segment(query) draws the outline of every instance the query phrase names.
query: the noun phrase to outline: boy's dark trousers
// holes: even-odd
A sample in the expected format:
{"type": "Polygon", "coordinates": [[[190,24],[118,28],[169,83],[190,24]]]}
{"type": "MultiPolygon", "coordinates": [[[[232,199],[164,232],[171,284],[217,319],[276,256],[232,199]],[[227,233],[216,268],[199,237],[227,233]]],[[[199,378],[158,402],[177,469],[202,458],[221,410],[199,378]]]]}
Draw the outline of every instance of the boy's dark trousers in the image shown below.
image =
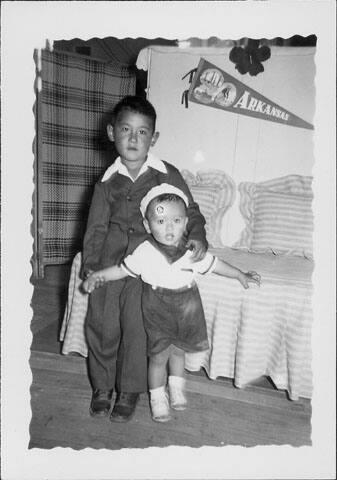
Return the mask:
{"type": "Polygon", "coordinates": [[[110,282],[94,291],[90,294],[86,325],[86,333],[88,348],[88,358],[89,374],[93,389],[97,389],[105,391],[115,389],[119,392],[143,392],[147,390],[147,371],[146,336],[143,325],[141,305],[142,281],[137,278],[128,277],[121,280],[110,282]]]}

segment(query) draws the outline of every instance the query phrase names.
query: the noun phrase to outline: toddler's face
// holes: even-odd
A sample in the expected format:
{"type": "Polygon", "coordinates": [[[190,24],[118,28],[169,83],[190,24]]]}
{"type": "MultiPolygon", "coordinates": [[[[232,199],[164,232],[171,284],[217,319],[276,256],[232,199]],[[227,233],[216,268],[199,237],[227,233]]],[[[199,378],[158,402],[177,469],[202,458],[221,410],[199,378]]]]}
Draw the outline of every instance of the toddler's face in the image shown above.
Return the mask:
{"type": "Polygon", "coordinates": [[[151,119],[144,115],[127,110],[122,110],[118,115],[115,121],[110,139],[114,141],[117,150],[123,162],[137,162],[146,160],[150,146],[155,144],[158,134],[153,131],[153,125],[151,119]]]}
{"type": "Polygon", "coordinates": [[[186,211],[182,202],[166,201],[158,203],[155,202],[149,206],[148,219],[144,219],[144,224],[147,232],[152,234],[157,241],[165,245],[172,246],[178,246],[183,235],[187,224],[188,219],[186,215],[186,211]]]}

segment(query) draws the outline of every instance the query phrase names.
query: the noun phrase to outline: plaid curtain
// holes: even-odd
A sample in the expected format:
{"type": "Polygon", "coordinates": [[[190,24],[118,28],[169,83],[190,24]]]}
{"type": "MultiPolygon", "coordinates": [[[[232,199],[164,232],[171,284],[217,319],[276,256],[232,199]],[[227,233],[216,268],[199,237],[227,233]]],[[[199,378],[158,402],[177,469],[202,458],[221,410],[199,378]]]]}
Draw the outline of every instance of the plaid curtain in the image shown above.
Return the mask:
{"type": "Polygon", "coordinates": [[[38,93],[37,110],[37,154],[35,173],[37,195],[35,199],[36,231],[35,266],[34,271],[43,276],[43,265],[68,263],[81,248],[94,184],[102,173],[112,162],[116,156],[112,146],[106,139],[106,126],[114,106],[125,95],[134,94],[136,83],[135,76],[127,66],[109,64],[87,58],[53,51],[42,50],[41,67],[42,90],[38,93]]]}

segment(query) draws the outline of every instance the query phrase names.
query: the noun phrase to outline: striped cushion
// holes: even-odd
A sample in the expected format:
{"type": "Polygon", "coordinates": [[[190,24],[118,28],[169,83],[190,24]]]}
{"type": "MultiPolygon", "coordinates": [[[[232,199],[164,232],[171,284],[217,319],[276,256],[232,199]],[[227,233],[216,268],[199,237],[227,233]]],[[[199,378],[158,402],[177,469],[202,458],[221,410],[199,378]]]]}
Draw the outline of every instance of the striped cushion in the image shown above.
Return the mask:
{"type": "Polygon", "coordinates": [[[201,212],[204,216],[206,221],[206,227],[207,239],[210,245],[214,247],[222,247],[223,245],[221,238],[221,230],[222,220],[229,207],[233,204],[235,197],[235,186],[234,182],[227,174],[220,170],[210,170],[200,171],[194,174],[187,170],[183,170],[181,173],[187,184],[195,201],[199,205],[201,212]]]}
{"type": "Polygon", "coordinates": [[[287,254],[298,255],[312,258],[313,252],[312,238],[313,228],[312,197],[312,177],[296,175],[290,175],[268,181],[259,183],[244,182],[239,185],[240,199],[240,209],[246,223],[246,226],[236,247],[243,247],[255,252],[264,252],[271,251],[276,254],[287,254]]]}

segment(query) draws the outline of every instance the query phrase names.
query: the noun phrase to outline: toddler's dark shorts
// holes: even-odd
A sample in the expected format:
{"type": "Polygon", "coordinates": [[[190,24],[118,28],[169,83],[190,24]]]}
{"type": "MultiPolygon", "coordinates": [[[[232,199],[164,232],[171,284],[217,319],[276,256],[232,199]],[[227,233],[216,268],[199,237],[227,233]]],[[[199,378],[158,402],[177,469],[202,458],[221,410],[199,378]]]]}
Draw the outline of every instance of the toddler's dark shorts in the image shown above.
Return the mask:
{"type": "Polygon", "coordinates": [[[197,285],[194,283],[190,286],[183,287],[175,290],[158,287],[155,290],[150,284],[144,284],[142,302],[144,325],[147,334],[148,342],[147,351],[149,356],[160,353],[172,344],[186,352],[196,352],[205,350],[209,348],[207,336],[207,331],[202,303],[197,285]]]}

